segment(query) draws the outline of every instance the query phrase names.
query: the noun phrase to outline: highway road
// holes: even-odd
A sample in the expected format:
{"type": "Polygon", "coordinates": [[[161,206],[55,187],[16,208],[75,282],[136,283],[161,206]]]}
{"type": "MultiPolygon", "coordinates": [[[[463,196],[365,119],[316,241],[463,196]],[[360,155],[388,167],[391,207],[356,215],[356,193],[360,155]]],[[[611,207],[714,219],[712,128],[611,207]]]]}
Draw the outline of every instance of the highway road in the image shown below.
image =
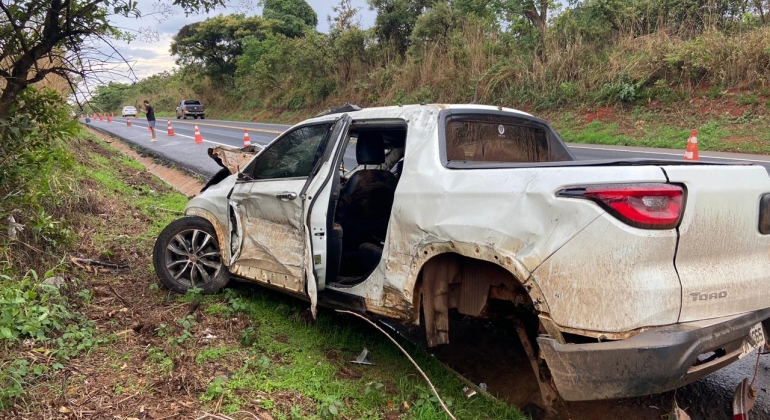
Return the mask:
{"type": "MultiPolygon", "coordinates": [[[[157,142],[151,144],[146,119],[131,119],[132,127],[126,127],[126,118],[116,117],[111,122],[92,120],[91,125],[108,131],[122,137],[128,141],[176,162],[204,176],[212,176],[219,168],[206,154],[206,149],[218,144],[241,147],[243,143],[244,129],[248,130],[251,143],[265,145],[291,126],[287,125],[218,120],[182,120],[161,118],[156,122],[157,142]],[[205,142],[201,144],[194,144],[194,128],[197,124],[205,142]],[[167,124],[170,120],[176,136],[171,137],[167,136],[167,124]]],[[[616,159],[621,158],[667,159],[681,160],[684,152],[679,150],[597,145],[569,144],[570,150],[578,160],[616,159]]],[[[700,161],[720,163],[758,164],[766,167],[770,173],[770,156],[713,152],[700,152],[700,161]]],[[[349,148],[345,156],[345,168],[355,167],[355,151],[349,148]]]]}
{"type": "MultiPolygon", "coordinates": [[[[167,135],[167,119],[158,119],[157,124],[157,142],[151,142],[146,119],[131,119],[132,127],[126,127],[126,118],[114,118],[112,122],[92,120],[90,126],[113,134],[162,158],[176,163],[206,177],[215,174],[220,168],[207,154],[207,148],[220,144],[237,147],[243,146],[244,129],[248,130],[251,142],[264,145],[290,126],[284,125],[215,120],[170,120],[176,135],[172,137],[167,135]],[[194,129],[197,124],[204,141],[201,145],[194,143],[194,129]]],[[[731,418],[730,404],[735,388],[742,379],[753,375],[757,358],[750,356],[731,366],[679,391],[680,397],[686,398],[690,404],[688,412],[698,414],[692,418],[714,419],[731,418]]],[[[572,152],[579,160],[638,158],[682,160],[683,150],[677,150],[574,144],[568,144],[572,152]]],[[[770,420],[770,356],[762,356],[755,385],[759,393],[757,404],[751,415],[752,420],[761,419],[770,420]]],[[[701,161],[720,163],[754,164],[763,165],[770,173],[770,156],[711,152],[700,152],[701,161]]],[[[355,154],[351,147],[345,154],[345,168],[355,167],[355,154]]],[[[653,399],[640,400],[641,404],[661,404],[653,399]]]]}

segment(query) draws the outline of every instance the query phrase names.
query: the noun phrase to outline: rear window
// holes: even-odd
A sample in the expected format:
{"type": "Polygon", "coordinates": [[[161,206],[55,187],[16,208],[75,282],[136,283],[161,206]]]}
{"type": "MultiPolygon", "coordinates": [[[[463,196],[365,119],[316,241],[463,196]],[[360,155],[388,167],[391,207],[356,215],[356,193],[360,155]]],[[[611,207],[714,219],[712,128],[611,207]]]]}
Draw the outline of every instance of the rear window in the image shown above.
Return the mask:
{"type": "Polygon", "coordinates": [[[550,128],[537,122],[521,118],[492,115],[470,115],[466,116],[452,116],[447,119],[445,134],[446,154],[448,162],[528,163],[552,162],[572,160],[569,154],[550,128]]]}
{"type": "Polygon", "coordinates": [[[184,103],[186,105],[199,105],[201,104],[200,101],[196,100],[185,100],[184,103]]]}

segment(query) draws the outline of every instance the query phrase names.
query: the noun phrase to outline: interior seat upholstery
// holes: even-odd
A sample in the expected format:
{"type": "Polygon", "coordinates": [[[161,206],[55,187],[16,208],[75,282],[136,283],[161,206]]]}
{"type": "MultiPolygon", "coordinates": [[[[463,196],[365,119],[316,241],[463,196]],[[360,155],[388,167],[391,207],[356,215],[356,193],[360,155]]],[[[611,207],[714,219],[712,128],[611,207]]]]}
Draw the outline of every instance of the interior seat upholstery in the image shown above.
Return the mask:
{"type": "MultiPolygon", "coordinates": [[[[387,170],[381,169],[369,169],[365,167],[352,173],[341,189],[336,211],[335,221],[341,225],[344,233],[343,240],[343,251],[356,251],[360,245],[367,242],[379,244],[380,241],[384,240],[393,203],[397,180],[394,174],[387,170]]],[[[359,133],[356,145],[356,157],[359,165],[382,165],[385,161],[385,150],[383,138],[380,132],[364,132],[359,133]]]]}

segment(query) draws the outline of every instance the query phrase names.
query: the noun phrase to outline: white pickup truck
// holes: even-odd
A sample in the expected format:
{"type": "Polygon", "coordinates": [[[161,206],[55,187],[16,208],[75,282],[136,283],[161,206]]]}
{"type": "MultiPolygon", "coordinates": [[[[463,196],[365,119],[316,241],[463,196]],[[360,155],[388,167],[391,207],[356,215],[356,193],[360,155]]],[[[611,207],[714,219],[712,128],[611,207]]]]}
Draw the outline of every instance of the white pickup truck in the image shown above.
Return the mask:
{"type": "Polygon", "coordinates": [[[185,209],[186,216],[173,222],[159,235],[154,252],[154,265],[161,282],[179,293],[197,287],[210,294],[224,287],[231,275],[284,291],[315,304],[347,308],[408,323],[423,323],[430,346],[450,342],[449,317],[456,313],[473,317],[520,317],[519,334],[528,350],[546,400],[555,398],[554,389],[566,400],[585,400],[646,395],[676,388],[705,376],[764,346],[770,326],[770,178],[764,167],[643,160],[575,161],[561,139],[545,121],[513,109],[471,105],[412,105],[333,112],[302,122],[283,133],[255,156],[221,148],[210,152],[225,167],[185,209]],[[344,154],[354,146],[358,167],[341,170],[344,154]]]}

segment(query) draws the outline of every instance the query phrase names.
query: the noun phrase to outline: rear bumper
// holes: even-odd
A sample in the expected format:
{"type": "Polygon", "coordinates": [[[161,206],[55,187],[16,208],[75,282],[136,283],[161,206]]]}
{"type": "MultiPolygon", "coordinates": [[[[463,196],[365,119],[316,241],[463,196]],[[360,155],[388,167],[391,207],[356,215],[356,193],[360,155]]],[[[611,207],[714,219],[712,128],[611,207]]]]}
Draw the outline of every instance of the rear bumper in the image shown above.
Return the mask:
{"type": "Polygon", "coordinates": [[[770,308],[739,315],[703,321],[676,324],[652,329],[625,340],[585,344],[561,344],[549,337],[541,337],[537,340],[544,358],[550,370],[557,389],[565,400],[574,401],[630,397],[653,394],[675,389],[697,380],[737,360],[742,353],[742,345],[749,335],[750,329],[758,323],[764,322],[766,334],[770,325],[770,308]],[[704,363],[695,364],[699,356],[715,351],[721,353],[720,348],[724,355],[704,363]]]}
{"type": "Polygon", "coordinates": [[[201,115],[205,114],[205,111],[186,111],[182,113],[185,115],[201,115]]]}

